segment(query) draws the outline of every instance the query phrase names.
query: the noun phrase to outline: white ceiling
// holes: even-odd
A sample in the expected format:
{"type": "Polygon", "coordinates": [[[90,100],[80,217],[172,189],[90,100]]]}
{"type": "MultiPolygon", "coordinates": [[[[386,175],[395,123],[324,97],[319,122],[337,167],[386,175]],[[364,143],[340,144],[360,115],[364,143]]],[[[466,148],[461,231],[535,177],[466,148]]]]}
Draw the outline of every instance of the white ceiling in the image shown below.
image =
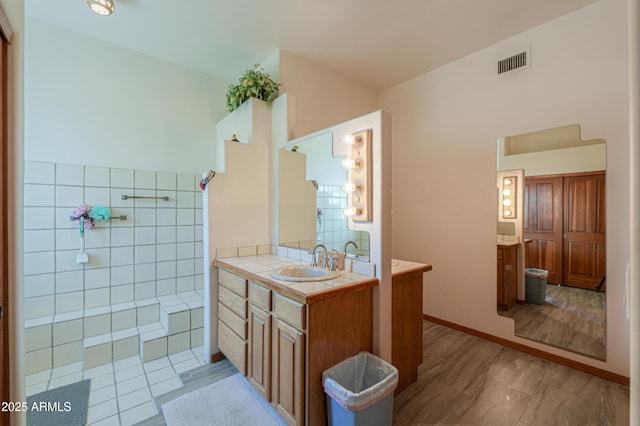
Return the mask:
{"type": "Polygon", "coordinates": [[[282,48],[377,89],[387,88],[594,2],[595,0],[272,0],[117,0],[115,13],[109,17],[101,17],[91,12],[83,0],[26,0],[26,15],[118,45],[234,81],[246,69],[265,58],[277,48],[282,48]]]}

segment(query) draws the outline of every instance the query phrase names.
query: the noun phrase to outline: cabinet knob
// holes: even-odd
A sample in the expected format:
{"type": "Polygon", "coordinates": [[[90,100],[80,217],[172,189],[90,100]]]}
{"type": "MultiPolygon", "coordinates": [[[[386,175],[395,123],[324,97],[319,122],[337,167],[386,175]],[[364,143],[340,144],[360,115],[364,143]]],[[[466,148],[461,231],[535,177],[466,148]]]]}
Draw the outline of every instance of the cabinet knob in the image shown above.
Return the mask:
{"type": "Polygon", "coordinates": [[[567,239],[568,237],[566,233],[563,233],[562,235],[563,239],[567,239]]]}

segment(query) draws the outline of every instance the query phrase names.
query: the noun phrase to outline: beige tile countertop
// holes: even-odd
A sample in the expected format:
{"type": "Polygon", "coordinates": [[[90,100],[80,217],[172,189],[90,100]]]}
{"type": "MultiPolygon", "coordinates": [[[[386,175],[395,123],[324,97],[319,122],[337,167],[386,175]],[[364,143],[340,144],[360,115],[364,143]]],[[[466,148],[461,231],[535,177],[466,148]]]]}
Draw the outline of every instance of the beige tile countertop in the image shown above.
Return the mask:
{"type": "Polygon", "coordinates": [[[345,272],[337,278],[321,281],[294,282],[275,279],[270,275],[271,271],[284,266],[304,265],[308,267],[308,262],[273,254],[262,254],[237,257],[219,258],[212,261],[215,266],[244,277],[280,293],[301,303],[310,304],[323,300],[329,299],[336,296],[365,288],[378,286],[378,278],[350,272],[345,272]]]}
{"type": "Polygon", "coordinates": [[[413,262],[396,259],[392,259],[391,263],[392,271],[392,277],[400,275],[407,273],[420,272],[424,273],[432,270],[432,265],[413,262]]]}

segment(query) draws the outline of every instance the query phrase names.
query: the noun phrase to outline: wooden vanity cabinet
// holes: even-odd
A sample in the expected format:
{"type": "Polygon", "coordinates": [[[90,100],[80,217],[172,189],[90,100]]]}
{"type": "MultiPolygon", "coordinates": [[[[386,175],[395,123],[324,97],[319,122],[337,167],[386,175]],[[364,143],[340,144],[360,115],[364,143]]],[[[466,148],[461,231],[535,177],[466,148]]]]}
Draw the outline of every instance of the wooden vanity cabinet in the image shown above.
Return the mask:
{"type": "Polygon", "coordinates": [[[515,305],[517,294],[517,249],[520,244],[503,245],[498,243],[497,250],[497,308],[500,310],[508,310],[515,305]]]}
{"type": "Polygon", "coordinates": [[[279,293],[278,289],[261,284],[219,268],[219,292],[218,345],[222,353],[230,360],[255,388],[275,409],[287,423],[293,426],[326,425],[326,401],[321,378],[322,372],[341,361],[362,351],[372,351],[373,339],[373,289],[370,285],[356,290],[338,291],[330,297],[321,297],[305,304],[279,293]]]}

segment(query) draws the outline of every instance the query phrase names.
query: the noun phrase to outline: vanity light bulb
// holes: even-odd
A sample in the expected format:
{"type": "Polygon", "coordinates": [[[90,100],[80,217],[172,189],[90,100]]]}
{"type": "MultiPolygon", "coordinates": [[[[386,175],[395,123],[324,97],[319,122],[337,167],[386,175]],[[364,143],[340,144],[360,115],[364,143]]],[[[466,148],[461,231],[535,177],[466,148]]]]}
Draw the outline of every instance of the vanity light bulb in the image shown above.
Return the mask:
{"type": "Polygon", "coordinates": [[[351,145],[355,144],[355,137],[352,135],[346,135],[344,138],[344,142],[349,145],[351,145]]]}
{"type": "Polygon", "coordinates": [[[508,216],[507,217],[512,215],[512,211],[510,210],[505,210],[504,212],[504,216],[508,216]]]}
{"type": "Polygon", "coordinates": [[[362,166],[361,165],[361,160],[355,160],[347,158],[342,161],[342,166],[347,170],[362,166]]]}
{"type": "Polygon", "coordinates": [[[504,199],[503,201],[503,205],[506,206],[511,206],[512,202],[510,199],[504,199]]]}
{"type": "Polygon", "coordinates": [[[510,196],[512,192],[511,189],[504,189],[503,191],[503,195],[506,196],[510,196]]]}
{"type": "Polygon", "coordinates": [[[343,215],[347,217],[358,214],[358,209],[355,207],[348,207],[344,209],[343,210],[343,215]]]}
{"type": "Polygon", "coordinates": [[[511,185],[512,181],[510,179],[506,179],[503,181],[504,185],[511,185]]]}
{"type": "Polygon", "coordinates": [[[344,192],[350,193],[355,191],[357,188],[356,184],[352,182],[346,182],[343,186],[343,187],[344,192]]]}

